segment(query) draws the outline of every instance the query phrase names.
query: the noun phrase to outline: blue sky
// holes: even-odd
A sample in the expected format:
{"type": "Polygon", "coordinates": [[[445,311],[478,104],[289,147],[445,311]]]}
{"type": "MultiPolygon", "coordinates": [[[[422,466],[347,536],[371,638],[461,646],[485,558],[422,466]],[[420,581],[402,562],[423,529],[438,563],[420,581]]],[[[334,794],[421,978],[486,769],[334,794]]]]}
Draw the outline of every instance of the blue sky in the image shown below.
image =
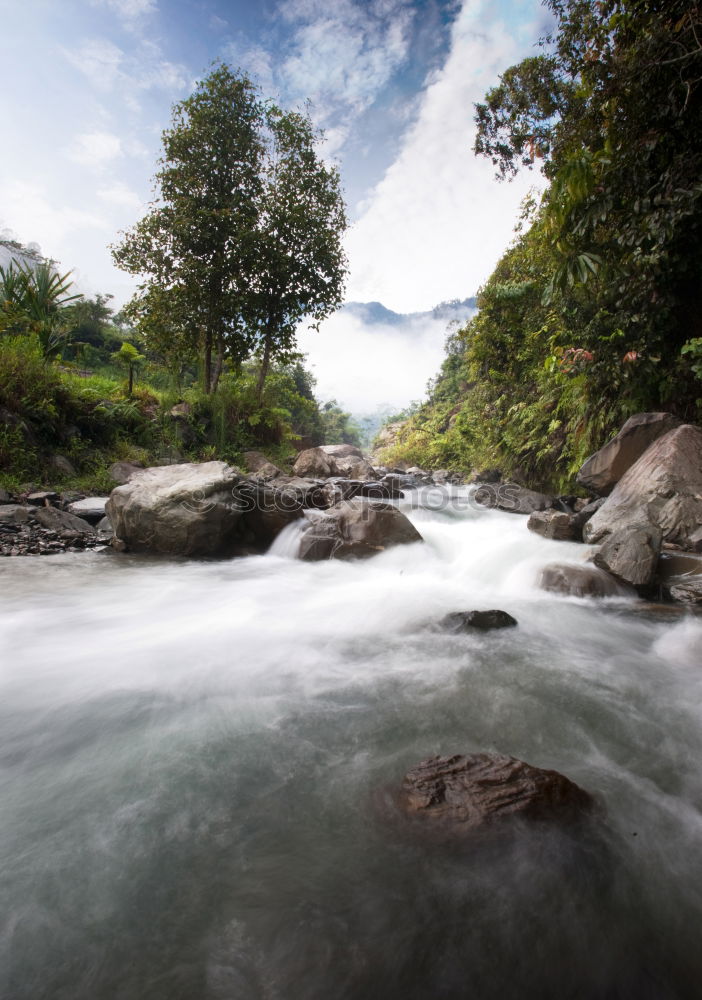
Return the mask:
{"type": "Polygon", "coordinates": [[[0,163],[0,228],[24,242],[35,242],[65,269],[73,269],[84,291],[114,293],[116,303],[127,299],[135,283],[113,267],[107,245],[140,217],[150,196],[162,129],[169,124],[171,104],[186,96],[215,59],[223,59],[251,73],[266,93],[290,107],[309,99],[314,119],[327,132],[323,153],[340,164],[352,225],[347,241],[351,267],[347,293],[348,300],[378,300],[399,313],[429,309],[441,300],[473,295],[510,239],[519,202],[537,175],[527,176],[508,186],[495,183],[491,165],[472,156],[473,104],[509,65],[529,54],[549,23],[537,0],[177,0],[0,0],[0,120],[3,124],[0,163]]]}

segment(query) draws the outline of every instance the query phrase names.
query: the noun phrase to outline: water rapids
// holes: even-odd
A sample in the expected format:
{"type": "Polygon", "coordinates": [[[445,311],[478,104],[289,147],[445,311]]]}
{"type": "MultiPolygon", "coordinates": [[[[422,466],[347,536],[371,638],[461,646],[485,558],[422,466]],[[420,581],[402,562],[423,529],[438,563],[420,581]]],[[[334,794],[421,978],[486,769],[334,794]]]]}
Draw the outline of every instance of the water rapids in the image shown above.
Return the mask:
{"type": "Polygon", "coordinates": [[[702,995],[702,621],[640,612],[630,599],[591,601],[547,595],[534,585],[541,565],[584,558],[583,546],[550,542],[527,532],[526,518],[460,506],[409,511],[426,544],[396,548],[364,562],[304,564],[293,559],[298,526],[287,528],[266,556],[221,562],[156,560],[102,552],[3,560],[0,569],[0,996],[5,1000],[446,1000],[691,1000],[702,995]],[[607,817],[595,837],[536,828],[450,850],[412,841],[385,820],[377,805],[379,790],[395,787],[409,767],[428,755],[488,749],[558,769],[597,796],[607,817]],[[501,608],[518,618],[520,628],[472,636],[443,634],[428,626],[450,611],[501,608]]]}

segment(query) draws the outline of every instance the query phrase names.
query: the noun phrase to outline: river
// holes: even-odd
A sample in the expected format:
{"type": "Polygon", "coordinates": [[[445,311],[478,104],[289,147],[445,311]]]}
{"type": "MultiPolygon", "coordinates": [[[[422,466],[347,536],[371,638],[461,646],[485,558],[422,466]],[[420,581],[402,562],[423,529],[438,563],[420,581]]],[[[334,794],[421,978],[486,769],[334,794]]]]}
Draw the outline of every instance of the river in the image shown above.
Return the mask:
{"type": "Polygon", "coordinates": [[[220,562],[160,560],[102,552],[0,560],[0,880],[0,996],[6,1000],[504,1000],[686,1000],[702,996],[702,621],[640,612],[630,599],[586,600],[553,596],[535,587],[539,568],[552,560],[582,560],[584,547],[545,540],[528,532],[525,518],[472,507],[459,489],[448,509],[407,509],[426,543],[395,548],[364,562],[307,564],[294,560],[296,526],[289,527],[266,556],[220,562]],[[598,797],[605,817],[592,833],[533,828],[449,848],[408,838],[379,806],[410,766],[430,754],[494,750],[561,771],[598,797]],[[519,628],[473,635],[447,635],[430,626],[449,611],[502,608],[518,618],[519,628]]]}

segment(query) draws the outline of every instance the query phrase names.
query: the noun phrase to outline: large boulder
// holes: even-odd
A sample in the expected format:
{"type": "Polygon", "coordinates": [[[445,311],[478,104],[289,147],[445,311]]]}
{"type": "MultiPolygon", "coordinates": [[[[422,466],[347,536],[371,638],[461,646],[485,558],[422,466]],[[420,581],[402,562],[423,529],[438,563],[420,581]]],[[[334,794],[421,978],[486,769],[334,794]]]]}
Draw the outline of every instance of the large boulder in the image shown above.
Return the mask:
{"type": "Polygon", "coordinates": [[[475,501],[483,506],[508,512],[529,515],[537,511],[542,511],[552,507],[554,498],[552,496],[533,491],[514,483],[507,482],[491,484],[485,483],[479,486],[473,494],[475,501]]]}
{"type": "Polygon", "coordinates": [[[291,504],[289,509],[282,509],[275,492],[265,484],[252,482],[222,462],[215,461],[206,463],[173,465],[147,469],[128,483],[114,489],[105,507],[114,530],[115,548],[182,556],[224,556],[265,551],[278,532],[301,513],[301,504],[291,504]]]}
{"type": "Polygon", "coordinates": [[[36,521],[44,528],[61,534],[65,533],[90,536],[94,535],[94,528],[83,518],[69,512],[50,506],[46,506],[37,509],[35,513],[36,521]]]}
{"type": "Polygon", "coordinates": [[[616,436],[586,461],[577,475],[577,481],[589,491],[602,496],[608,495],[626,472],[644,453],[653,442],[679,425],[680,421],[669,413],[656,412],[637,414],[628,419],[616,436]]]}
{"type": "Polygon", "coordinates": [[[377,479],[378,475],[373,467],[365,458],[353,455],[342,457],[334,456],[334,460],[340,473],[347,476],[352,479],[368,481],[377,479]]]}
{"type": "Polygon", "coordinates": [[[654,580],[660,554],[662,537],[660,529],[648,523],[639,524],[633,523],[622,527],[606,537],[601,549],[592,557],[595,565],[636,588],[649,586],[654,580]]]}
{"type": "Polygon", "coordinates": [[[296,477],[324,479],[340,475],[340,471],[333,456],[329,455],[320,448],[312,448],[302,451],[299,455],[293,467],[293,473],[296,477]]]}
{"type": "Polygon", "coordinates": [[[530,515],[527,524],[528,529],[546,538],[557,540],[572,541],[582,541],[582,528],[578,520],[578,515],[554,510],[545,510],[543,511],[536,511],[530,515]]]}
{"type": "Polygon", "coordinates": [[[88,497],[83,499],[69,503],[67,508],[68,512],[89,522],[95,525],[105,517],[105,507],[108,497],[88,497]]]}
{"type": "Polygon", "coordinates": [[[326,512],[304,512],[310,524],[301,537],[299,558],[309,561],[331,559],[368,558],[392,546],[422,541],[421,535],[406,517],[394,505],[378,502],[356,499],[348,501],[343,501],[326,512]]]}
{"type": "Polygon", "coordinates": [[[405,776],[400,793],[400,805],[407,814],[421,819],[428,829],[446,833],[468,832],[508,819],[520,818],[533,821],[573,821],[592,811],[595,802],[588,793],[557,771],[538,768],[513,757],[495,753],[478,753],[469,755],[435,756],[416,764],[405,776]]]}
{"type": "Polygon", "coordinates": [[[319,450],[336,459],[355,457],[360,459],[364,458],[363,452],[356,446],[349,444],[338,444],[334,445],[322,445],[319,450]]]}
{"type": "Polygon", "coordinates": [[[664,541],[673,543],[689,551],[697,548],[702,517],[702,430],[692,425],[681,425],[657,439],[623,476],[605,502],[583,528],[583,539],[589,543],[597,543],[631,525],[648,525],[659,530],[664,541]]]}
{"type": "Polygon", "coordinates": [[[0,507],[0,523],[15,524],[20,524],[27,523],[32,515],[33,518],[35,512],[33,508],[19,504],[5,504],[0,507]]]}
{"type": "Polygon", "coordinates": [[[110,478],[118,485],[123,485],[128,482],[134,476],[143,472],[143,466],[137,463],[133,463],[124,461],[119,461],[112,464],[108,471],[110,478]]]}
{"type": "Polygon", "coordinates": [[[554,593],[578,597],[598,597],[635,596],[635,591],[616,579],[604,570],[590,564],[586,565],[563,563],[552,563],[542,568],[539,575],[538,584],[541,589],[554,593]]]}

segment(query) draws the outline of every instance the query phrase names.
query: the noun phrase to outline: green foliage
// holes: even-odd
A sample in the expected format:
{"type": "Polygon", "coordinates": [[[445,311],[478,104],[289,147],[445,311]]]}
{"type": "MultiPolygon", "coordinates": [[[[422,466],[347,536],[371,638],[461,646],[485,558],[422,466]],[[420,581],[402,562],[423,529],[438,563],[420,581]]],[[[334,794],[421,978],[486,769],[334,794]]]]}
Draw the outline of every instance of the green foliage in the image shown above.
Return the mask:
{"type": "Polygon", "coordinates": [[[64,321],[64,311],[67,304],[80,298],[78,294],[67,295],[71,288],[70,273],[59,275],[50,262],[40,262],[32,265],[13,261],[6,268],[0,267],[0,333],[33,333],[37,336],[44,360],[51,360],[57,357],[67,342],[67,332],[64,321]]]}
{"type": "Polygon", "coordinates": [[[476,110],[476,152],[491,158],[502,179],[539,160],[551,182],[538,211],[526,210],[532,223],[503,257],[479,296],[480,313],[454,340],[426,405],[407,421],[389,458],[454,465],[464,471],[487,463],[538,486],[572,488],[572,477],[583,460],[637,410],[669,410],[690,421],[700,417],[699,380],[702,370],[702,322],[700,318],[702,216],[702,11],[684,0],[657,4],[634,0],[546,0],[555,18],[555,30],[541,44],[545,52],[506,71],[476,110]]]}
{"type": "Polygon", "coordinates": [[[323,405],[320,410],[321,424],[321,438],[325,444],[341,444],[345,443],[360,446],[361,440],[361,432],[352,419],[350,413],[343,411],[336,400],[330,400],[323,405]]]}
{"type": "Polygon", "coordinates": [[[163,155],[156,181],[158,196],[147,215],[112,249],[116,264],[131,273],[147,277],[130,309],[147,347],[164,355],[172,371],[202,350],[204,391],[214,391],[227,363],[235,374],[256,349],[261,354],[257,392],[261,405],[264,382],[273,360],[287,361],[294,352],[295,330],[304,316],[317,323],[340,304],[346,264],[340,239],[347,224],[338,173],[318,158],[315,147],[319,138],[306,114],[284,111],[262,101],[256,87],[246,76],[220,64],[198,84],[194,94],[173,107],[172,127],[163,133],[163,155]]]}

